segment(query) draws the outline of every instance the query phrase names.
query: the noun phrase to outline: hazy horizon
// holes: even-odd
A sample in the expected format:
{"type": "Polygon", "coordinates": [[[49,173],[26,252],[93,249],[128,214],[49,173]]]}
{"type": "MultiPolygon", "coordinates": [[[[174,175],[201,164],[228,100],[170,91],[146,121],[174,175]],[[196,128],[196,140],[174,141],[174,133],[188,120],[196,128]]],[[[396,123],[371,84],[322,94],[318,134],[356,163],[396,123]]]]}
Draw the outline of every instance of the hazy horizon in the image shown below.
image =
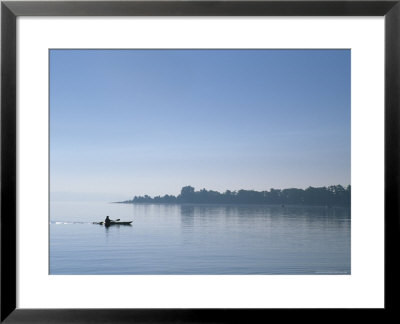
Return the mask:
{"type": "MultiPolygon", "coordinates": [[[[50,199],[52,201],[95,201],[116,202],[133,199],[133,196],[123,198],[121,195],[114,194],[82,193],[77,192],[73,193],[67,192],[51,192],[50,199]]],[[[256,190],[252,188],[234,188],[236,189],[227,188],[223,190],[216,190],[212,188],[208,188],[204,187],[195,187],[195,190],[198,191],[204,189],[208,190],[217,191],[223,193],[229,190],[233,192],[241,190],[256,190]]],[[[184,185],[175,192],[167,192],[150,195],[152,198],[156,196],[161,196],[170,195],[177,196],[181,193],[181,189],[187,185],[184,185]]],[[[319,186],[309,186],[300,188],[296,187],[295,189],[306,189],[309,187],[326,187],[338,185],[341,185],[345,188],[351,184],[329,184],[331,185],[319,186]]],[[[273,187],[255,191],[269,191],[272,189],[278,190],[289,189],[293,189],[295,187],[280,188],[276,187],[272,188],[273,187]]],[[[147,193],[140,194],[135,194],[134,196],[144,196],[149,194],[147,193]]],[[[190,186],[188,183],[187,186],[190,186]]]]}
{"type": "Polygon", "coordinates": [[[52,200],[98,199],[108,201],[123,200],[147,194],[153,196],[169,194],[177,195],[183,186],[190,185],[198,190],[203,189],[220,191],[245,189],[258,191],[275,189],[318,187],[340,184],[346,186],[350,184],[350,50],[50,50],[50,196],[52,200]]]}

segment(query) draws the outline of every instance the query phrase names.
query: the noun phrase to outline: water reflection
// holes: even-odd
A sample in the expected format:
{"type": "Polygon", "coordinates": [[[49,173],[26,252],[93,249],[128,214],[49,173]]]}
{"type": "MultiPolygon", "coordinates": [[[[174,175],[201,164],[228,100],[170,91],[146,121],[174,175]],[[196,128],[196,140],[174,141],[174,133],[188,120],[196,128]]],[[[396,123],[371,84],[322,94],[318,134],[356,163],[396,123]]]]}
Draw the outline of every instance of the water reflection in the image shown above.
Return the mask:
{"type": "Polygon", "coordinates": [[[196,207],[192,206],[181,205],[180,207],[181,223],[183,227],[190,227],[194,226],[194,216],[195,208],[196,207]]]}
{"type": "Polygon", "coordinates": [[[350,208],[340,207],[301,206],[285,206],[239,205],[181,205],[180,210],[181,222],[182,226],[192,225],[198,220],[207,221],[207,219],[211,219],[215,220],[222,217],[227,222],[233,221],[241,223],[258,222],[263,219],[278,220],[289,219],[301,221],[311,224],[325,222],[333,224],[341,224],[345,221],[350,221],[350,208]]]}
{"type": "MultiPolygon", "coordinates": [[[[116,204],[94,206],[92,214],[87,217],[87,224],[58,225],[57,221],[62,220],[68,222],[82,221],[81,215],[76,215],[76,219],[68,218],[72,213],[65,208],[58,208],[59,213],[50,225],[50,268],[52,274],[229,274],[350,274],[350,240],[351,220],[349,208],[301,206],[229,205],[128,205],[116,204]],[[123,220],[134,220],[133,226],[118,226],[104,227],[91,224],[107,208],[107,214],[123,220]]],[[[82,209],[90,205],[82,205],[82,209]]]]}

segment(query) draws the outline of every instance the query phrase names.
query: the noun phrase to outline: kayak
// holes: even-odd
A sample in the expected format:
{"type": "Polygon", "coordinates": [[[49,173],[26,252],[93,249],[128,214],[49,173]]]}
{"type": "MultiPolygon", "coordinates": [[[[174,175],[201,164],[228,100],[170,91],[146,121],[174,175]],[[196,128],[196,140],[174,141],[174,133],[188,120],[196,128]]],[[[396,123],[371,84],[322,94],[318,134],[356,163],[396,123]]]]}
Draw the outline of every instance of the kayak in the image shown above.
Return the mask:
{"type": "Polygon", "coordinates": [[[112,221],[111,220],[110,225],[130,225],[132,222],[133,221],[119,222],[112,221]]]}
{"type": "Polygon", "coordinates": [[[127,221],[123,222],[117,221],[111,221],[109,225],[105,225],[105,223],[103,222],[94,222],[93,224],[103,225],[107,226],[116,225],[131,225],[132,221],[127,221]]]}

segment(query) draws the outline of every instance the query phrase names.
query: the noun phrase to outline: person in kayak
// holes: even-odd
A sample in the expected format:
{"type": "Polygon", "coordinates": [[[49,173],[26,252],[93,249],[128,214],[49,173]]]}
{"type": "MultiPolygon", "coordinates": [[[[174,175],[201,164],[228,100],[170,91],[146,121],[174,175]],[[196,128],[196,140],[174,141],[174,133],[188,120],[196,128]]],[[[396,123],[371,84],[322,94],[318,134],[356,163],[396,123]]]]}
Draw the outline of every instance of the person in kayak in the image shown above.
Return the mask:
{"type": "Polygon", "coordinates": [[[108,217],[110,216],[106,216],[106,218],[104,222],[105,226],[109,226],[111,222],[110,218],[108,217]]]}

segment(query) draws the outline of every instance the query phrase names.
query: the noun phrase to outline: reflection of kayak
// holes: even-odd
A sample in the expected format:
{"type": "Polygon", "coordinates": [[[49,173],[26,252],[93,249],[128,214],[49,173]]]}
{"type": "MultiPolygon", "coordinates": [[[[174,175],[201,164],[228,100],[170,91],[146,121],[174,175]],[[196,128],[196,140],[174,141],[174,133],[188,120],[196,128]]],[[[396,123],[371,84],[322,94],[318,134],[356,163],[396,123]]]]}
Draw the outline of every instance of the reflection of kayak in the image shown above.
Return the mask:
{"type": "Polygon", "coordinates": [[[121,222],[119,221],[113,221],[108,225],[105,225],[106,224],[103,222],[95,222],[92,224],[97,224],[102,225],[109,226],[114,225],[131,225],[132,221],[121,222]]]}

